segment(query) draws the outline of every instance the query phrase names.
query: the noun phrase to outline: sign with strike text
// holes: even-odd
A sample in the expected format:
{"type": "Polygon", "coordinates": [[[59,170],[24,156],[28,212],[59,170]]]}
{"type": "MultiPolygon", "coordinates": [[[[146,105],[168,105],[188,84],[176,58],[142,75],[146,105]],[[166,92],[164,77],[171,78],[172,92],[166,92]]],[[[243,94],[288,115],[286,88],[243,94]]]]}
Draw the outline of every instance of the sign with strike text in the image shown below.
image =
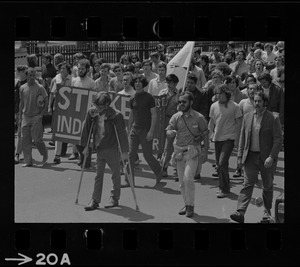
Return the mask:
{"type": "MultiPolygon", "coordinates": [[[[88,110],[92,105],[92,101],[97,92],[89,89],[84,88],[61,86],[61,85],[57,88],[58,90],[55,102],[55,109],[53,113],[53,136],[54,140],[74,144],[79,144],[84,121],[88,110]]],[[[165,108],[166,102],[164,96],[155,96],[157,119],[155,127],[153,142],[153,153],[162,153],[165,141],[165,133],[164,129],[165,119],[165,108]]],[[[111,92],[112,102],[110,106],[120,111],[123,114],[127,127],[130,113],[130,107],[129,103],[130,97],[111,92]]]]}

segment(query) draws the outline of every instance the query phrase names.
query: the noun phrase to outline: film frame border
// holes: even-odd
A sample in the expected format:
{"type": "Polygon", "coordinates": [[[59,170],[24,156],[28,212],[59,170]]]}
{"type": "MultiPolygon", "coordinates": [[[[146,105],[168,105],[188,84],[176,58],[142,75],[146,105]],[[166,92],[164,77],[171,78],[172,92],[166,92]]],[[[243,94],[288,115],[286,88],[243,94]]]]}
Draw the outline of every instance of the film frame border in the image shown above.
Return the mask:
{"type": "MultiPolygon", "coordinates": [[[[290,201],[298,198],[295,191],[296,183],[291,179],[285,184],[286,198],[290,206],[286,206],[286,222],[282,225],[248,225],[228,224],[224,225],[198,224],[112,224],[32,224],[14,223],[14,210],[13,203],[1,203],[2,209],[7,216],[1,224],[1,236],[5,238],[1,242],[4,258],[18,252],[26,254],[26,250],[14,250],[14,238],[16,231],[30,229],[30,244],[39,246],[27,251],[32,255],[41,251],[50,253],[54,251],[49,241],[44,240],[51,236],[52,230],[66,229],[66,250],[62,249],[58,253],[69,252],[72,264],[89,264],[102,263],[115,265],[120,263],[117,259],[111,260],[113,253],[118,253],[122,259],[122,263],[129,263],[134,256],[140,266],[146,258],[149,264],[201,264],[210,265],[212,258],[218,250],[219,260],[211,264],[222,264],[224,257],[230,255],[236,257],[231,263],[238,264],[241,259],[248,260],[249,265],[255,264],[258,256],[262,256],[262,264],[271,262],[276,265],[289,264],[293,265],[296,253],[300,245],[293,245],[293,241],[300,234],[296,227],[297,217],[290,201]],[[87,229],[95,230],[100,228],[104,230],[102,250],[92,252],[86,249],[82,236],[87,229]],[[121,245],[123,241],[122,236],[123,230],[137,230],[138,242],[136,251],[124,250],[121,245]],[[281,245],[282,249],[278,249],[266,251],[264,238],[270,231],[280,232],[281,245]],[[238,232],[233,238],[251,240],[246,250],[233,250],[229,248],[231,231],[241,231],[245,233],[244,239],[238,232]],[[194,239],[195,231],[208,231],[209,249],[195,249],[194,239]],[[167,231],[161,234],[169,240],[170,234],[169,229],[173,234],[174,243],[171,250],[160,249],[157,237],[160,231],[167,231]],[[177,256],[181,251],[187,256],[180,262],[177,256]],[[146,257],[149,251],[157,254],[157,260],[152,257],[146,257]],[[78,251],[83,252],[86,256],[78,255],[78,251]],[[201,254],[201,263],[198,262],[201,254]],[[114,246],[117,240],[118,246],[114,246]],[[161,262],[160,257],[164,258],[161,262]],[[6,253],[7,249],[10,255],[6,253]]],[[[220,8],[207,3],[171,4],[146,3],[130,4],[135,9],[123,11],[121,3],[118,10],[113,9],[111,3],[92,3],[101,7],[104,12],[101,16],[101,40],[133,40],[230,40],[286,40],[286,50],[294,52],[292,60],[288,53],[287,60],[294,70],[288,70],[287,81],[287,86],[294,86],[299,84],[297,75],[299,69],[294,62],[300,57],[296,47],[296,37],[292,31],[299,23],[289,15],[293,9],[300,8],[298,4],[288,4],[283,6],[281,2],[273,3],[271,8],[269,3],[243,4],[244,8],[241,13],[236,11],[233,7],[238,4],[228,4],[220,3],[220,8]],[[135,17],[135,13],[139,11],[143,12],[149,8],[149,12],[138,17],[137,36],[128,38],[122,34],[122,17],[135,17]],[[169,23],[169,18],[173,18],[175,36],[160,38],[152,32],[153,23],[163,18],[169,23]],[[194,25],[194,18],[200,18],[209,25],[209,32],[203,37],[193,38],[196,30],[189,25],[194,25]],[[239,26],[230,25],[230,19],[238,21],[245,21],[244,30],[245,36],[232,37],[232,29],[239,26]],[[281,32],[280,36],[265,37],[266,32],[272,23],[278,24],[279,17],[281,32]],[[259,7],[262,13],[257,15],[253,22],[251,9],[246,9],[247,5],[254,9],[259,7]],[[178,18],[184,13],[189,15],[185,24],[178,18]],[[110,16],[118,17],[113,25],[108,23],[110,16]],[[145,25],[146,30],[140,31],[141,27],[145,25]],[[203,11],[197,13],[198,8],[203,11]],[[222,17],[222,23],[218,23],[222,17]]],[[[64,14],[68,9],[68,3],[60,4],[64,7],[58,10],[50,4],[34,3],[41,8],[33,9],[27,4],[20,4],[20,9],[16,11],[12,3],[6,4],[4,8],[10,20],[2,30],[2,35],[8,37],[8,42],[3,44],[3,49],[12,52],[13,43],[16,39],[14,28],[16,19],[20,17],[30,17],[30,35],[22,38],[30,40],[51,40],[50,22],[52,17],[64,17],[66,21],[66,31],[67,37],[53,38],[59,40],[90,40],[99,38],[86,36],[86,30],[82,30],[85,26],[86,19],[90,17],[99,17],[94,9],[78,3],[74,8],[80,15],[75,18],[69,14],[64,14]],[[76,24],[78,27],[69,27],[76,24]]],[[[13,198],[14,185],[12,181],[4,180],[3,195],[5,199],[13,198]],[[8,190],[9,195],[5,194],[8,190]]],[[[285,177],[294,177],[293,162],[287,154],[285,162],[285,177]]],[[[291,151],[289,126],[286,126],[287,143],[285,147],[287,151],[291,151]]],[[[286,112],[292,112],[292,101],[296,101],[287,93],[288,101],[291,105],[286,105],[286,112]]],[[[5,166],[6,177],[13,173],[13,166],[5,166]]],[[[9,73],[6,83],[8,87],[12,85],[9,81],[13,81],[13,75],[9,73]]],[[[8,53],[4,56],[9,61],[12,54],[8,53]]]]}

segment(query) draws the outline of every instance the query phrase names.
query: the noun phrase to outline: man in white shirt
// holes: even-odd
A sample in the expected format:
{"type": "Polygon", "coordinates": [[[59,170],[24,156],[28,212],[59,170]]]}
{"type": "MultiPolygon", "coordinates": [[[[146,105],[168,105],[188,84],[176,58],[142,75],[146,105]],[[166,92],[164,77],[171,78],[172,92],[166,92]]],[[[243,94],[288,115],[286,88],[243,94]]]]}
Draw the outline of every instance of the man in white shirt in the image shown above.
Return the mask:
{"type": "Polygon", "coordinates": [[[150,81],[155,78],[159,77],[159,75],[158,74],[153,72],[152,69],[152,61],[148,59],[142,62],[142,67],[144,72],[143,75],[145,76],[148,83],[148,84],[144,89],[147,93],[148,91],[148,86],[150,81]]]}
{"type": "Polygon", "coordinates": [[[167,88],[166,79],[166,74],[167,64],[164,62],[160,62],[158,66],[158,74],[159,76],[157,78],[150,80],[148,87],[148,93],[149,93],[153,96],[157,96],[161,90],[167,88]]]}

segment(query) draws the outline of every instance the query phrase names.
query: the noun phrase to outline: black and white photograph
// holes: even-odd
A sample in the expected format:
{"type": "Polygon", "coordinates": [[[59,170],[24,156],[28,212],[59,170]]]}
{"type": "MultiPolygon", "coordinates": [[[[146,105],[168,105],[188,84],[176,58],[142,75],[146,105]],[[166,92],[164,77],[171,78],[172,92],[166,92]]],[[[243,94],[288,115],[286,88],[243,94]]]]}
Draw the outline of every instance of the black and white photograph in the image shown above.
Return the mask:
{"type": "Polygon", "coordinates": [[[14,189],[14,223],[234,223],[247,224],[266,223],[284,223],[284,199],[285,187],[284,140],[285,42],[280,40],[224,41],[87,41],[28,40],[15,42],[14,123],[14,189]]]}

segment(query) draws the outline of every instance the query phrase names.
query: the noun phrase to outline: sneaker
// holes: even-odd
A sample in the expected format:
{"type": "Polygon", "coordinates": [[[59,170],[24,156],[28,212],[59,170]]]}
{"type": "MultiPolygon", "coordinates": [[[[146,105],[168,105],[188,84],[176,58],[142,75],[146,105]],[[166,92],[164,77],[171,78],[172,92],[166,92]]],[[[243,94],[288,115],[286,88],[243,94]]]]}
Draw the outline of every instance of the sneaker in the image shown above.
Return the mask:
{"type": "Polygon", "coordinates": [[[61,161],[60,157],[56,155],[54,158],[53,163],[56,164],[60,164],[61,162],[61,161]]]}
{"type": "Polygon", "coordinates": [[[184,206],[178,213],[180,215],[185,215],[186,213],[186,207],[188,206],[184,206]]]}
{"type": "Polygon", "coordinates": [[[236,212],[230,215],[230,218],[234,221],[240,223],[244,223],[244,215],[238,211],[236,211],[236,212]]]}
{"type": "Polygon", "coordinates": [[[186,208],[186,217],[193,217],[194,213],[194,206],[191,206],[187,205],[186,208]]]}
{"type": "Polygon", "coordinates": [[[77,153],[72,153],[72,154],[68,159],[68,160],[72,160],[77,159],[79,158],[79,154],[77,153]]]}
{"type": "Polygon", "coordinates": [[[16,154],[14,160],[15,158],[15,164],[18,164],[20,161],[19,156],[20,155],[16,154]]]}

